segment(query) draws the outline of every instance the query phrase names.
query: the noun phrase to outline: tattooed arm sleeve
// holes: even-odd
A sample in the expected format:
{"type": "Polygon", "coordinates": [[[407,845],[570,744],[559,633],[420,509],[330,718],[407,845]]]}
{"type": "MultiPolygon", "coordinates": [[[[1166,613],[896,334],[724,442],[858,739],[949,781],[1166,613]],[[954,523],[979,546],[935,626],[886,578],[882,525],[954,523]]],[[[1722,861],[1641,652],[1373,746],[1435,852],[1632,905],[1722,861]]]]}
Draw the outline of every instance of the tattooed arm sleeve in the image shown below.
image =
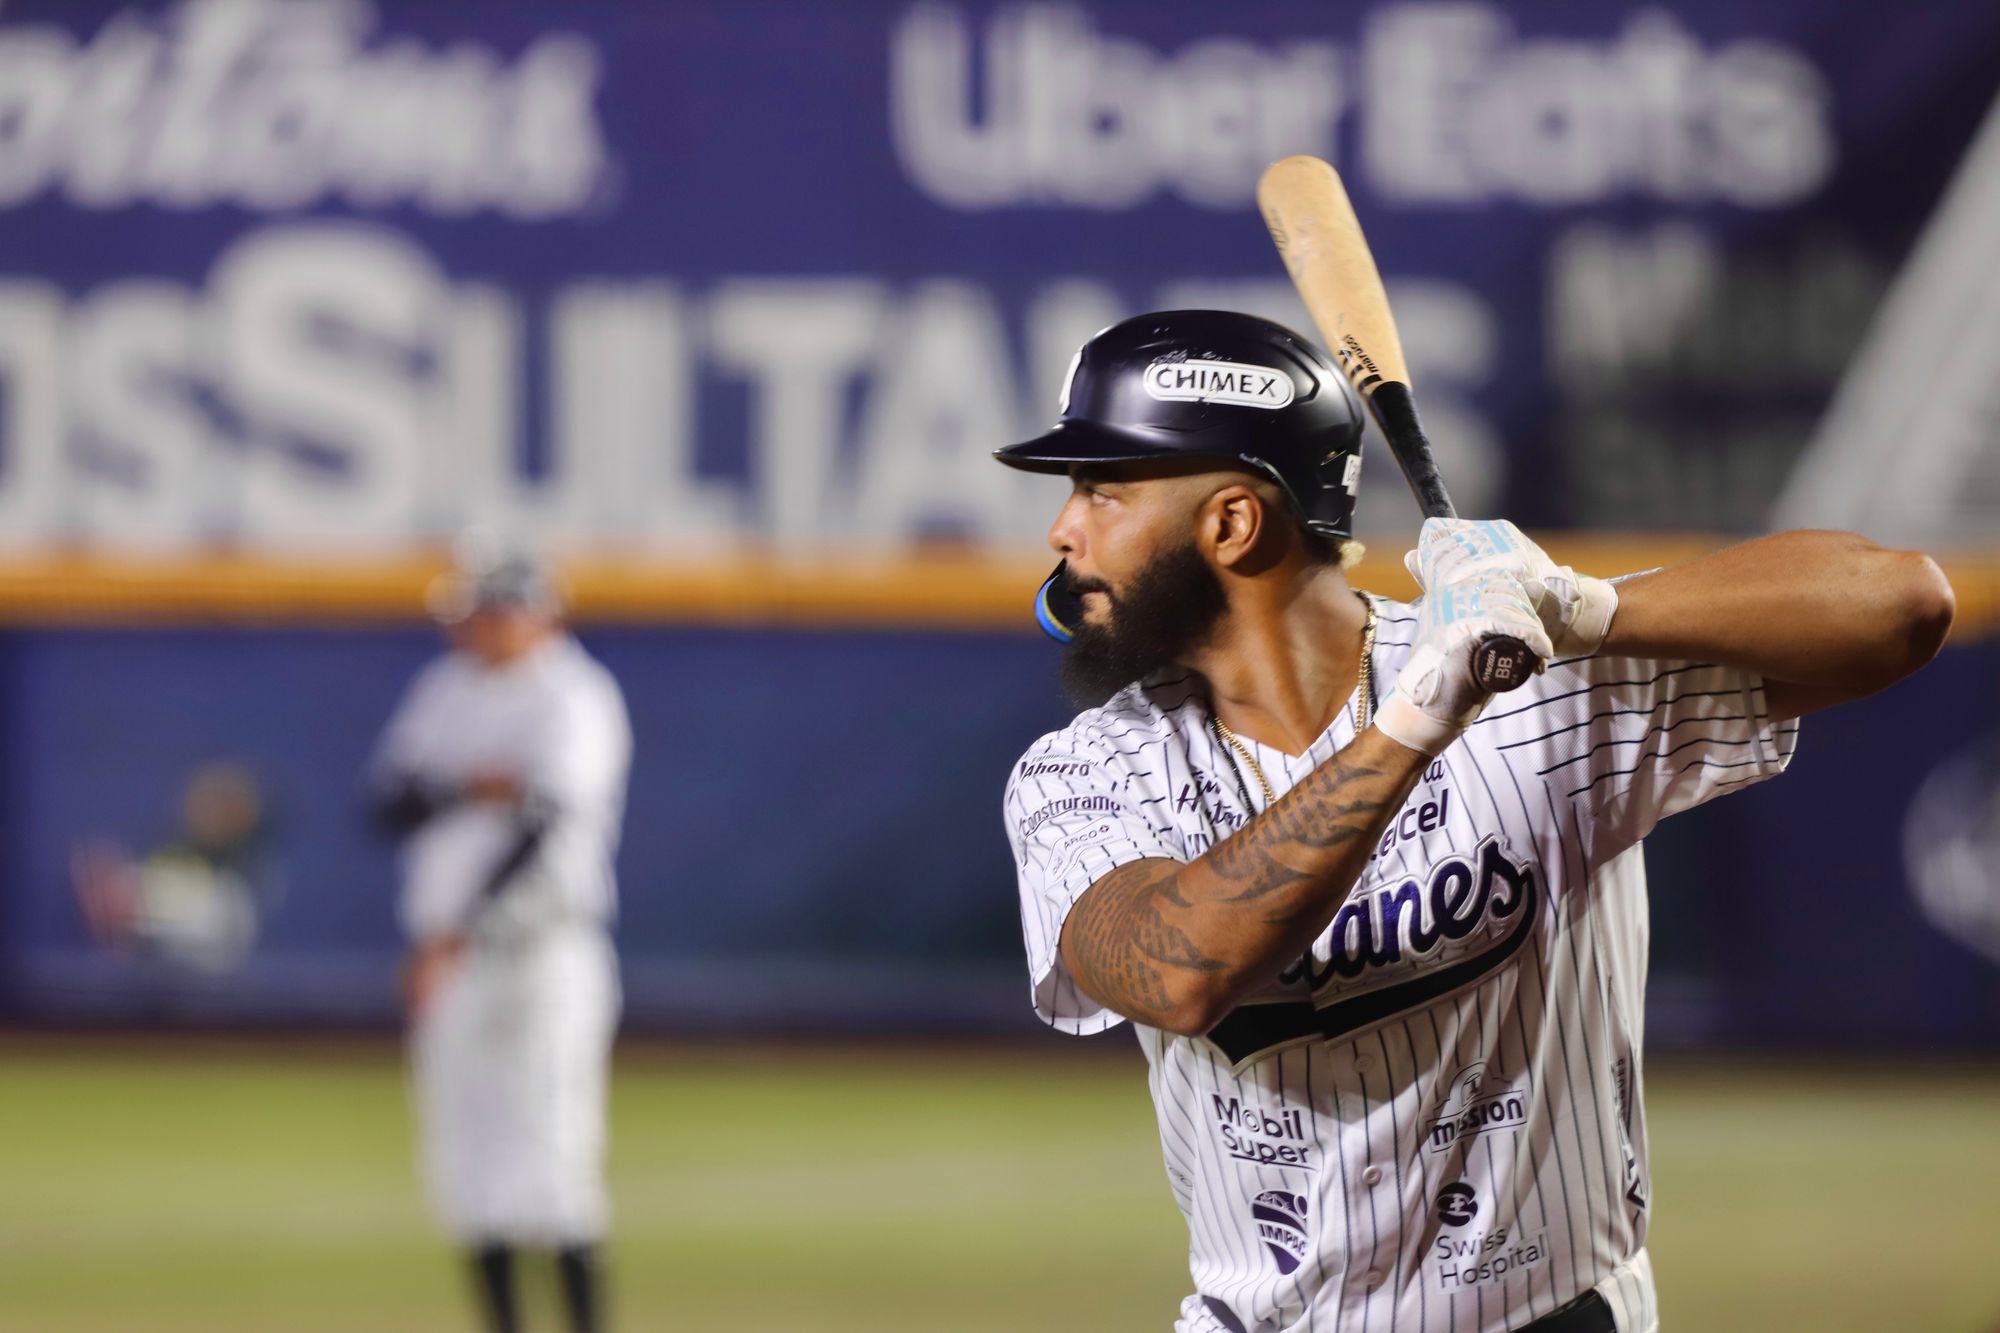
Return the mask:
{"type": "Polygon", "coordinates": [[[1334,916],[1367,863],[1368,853],[1412,788],[1427,759],[1370,729],[1241,829],[1195,860],[1137,859],[1120,865],[1092,883],[1071,909],[1061,931],[1060,951],[1067,975],[1105,1009],[1157,1028],[1196,1035],[1206,1030],[1307,948],[1334,916]]]}

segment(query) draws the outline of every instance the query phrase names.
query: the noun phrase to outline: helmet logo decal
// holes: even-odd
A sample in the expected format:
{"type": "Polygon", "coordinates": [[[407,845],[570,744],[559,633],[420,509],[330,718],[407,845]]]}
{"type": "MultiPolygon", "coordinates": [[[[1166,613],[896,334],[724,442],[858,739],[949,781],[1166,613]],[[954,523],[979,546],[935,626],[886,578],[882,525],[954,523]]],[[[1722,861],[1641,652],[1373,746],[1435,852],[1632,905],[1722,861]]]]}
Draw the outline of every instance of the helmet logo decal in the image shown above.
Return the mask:
{"type": "Polygon", "coordinates": [[[1145,372],[1143,382],[1147,395],[1163,401],[1206,401],[1273,410],[1284,408],[1294,400],[1294,386],[1289,374],[1269,367],[1224,361],[1163,360],[1154,362],[1145,372]]]}

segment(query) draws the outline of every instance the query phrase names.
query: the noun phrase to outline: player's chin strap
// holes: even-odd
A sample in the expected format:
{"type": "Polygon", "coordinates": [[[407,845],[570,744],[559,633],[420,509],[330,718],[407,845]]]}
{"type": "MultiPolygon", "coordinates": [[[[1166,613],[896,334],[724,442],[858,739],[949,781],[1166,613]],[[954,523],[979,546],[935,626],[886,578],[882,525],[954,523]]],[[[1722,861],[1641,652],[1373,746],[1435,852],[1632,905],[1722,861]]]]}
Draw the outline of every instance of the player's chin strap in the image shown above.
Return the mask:
{"type": "Polygon", "coordinates": [[[1083,611],[1081,600],[1066,588],[1066,561],[1059,563],[1037,592],[1034,603],[1036,621],[1050,637],[1060,644],[1066,645],[1074,639],[1077,626],[1082,623],[1083,611]]]}

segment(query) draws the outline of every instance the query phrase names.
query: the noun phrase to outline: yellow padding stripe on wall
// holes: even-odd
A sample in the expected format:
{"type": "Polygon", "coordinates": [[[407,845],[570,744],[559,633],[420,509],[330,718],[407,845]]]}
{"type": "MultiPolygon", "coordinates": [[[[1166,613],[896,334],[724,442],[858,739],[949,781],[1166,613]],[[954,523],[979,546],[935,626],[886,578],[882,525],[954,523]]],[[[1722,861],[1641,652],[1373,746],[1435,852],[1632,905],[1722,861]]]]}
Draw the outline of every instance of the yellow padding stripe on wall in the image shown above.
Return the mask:
{"type": "MultiPolygon", "coordinates": [[[[737,557],[723,560],[591,557],[558,563],[578,622],[757,626],[988,629],[1034,633],[1030,600],[1053,561],[1048,555],[997,556],[948,547],[888,555],[831,552],[737,557]]],[[[227,625],[396,622],[423,618],[425,588],[446,566],[442,554],[385,560],[295,561],[225,555],[186,557],[0,556],[0,624],[16,626],[227,625]]],[[[1592,573],[1625,573],[1676,563],[1729,543],[1730,537],[1700,534],[1630,536],[1560,532],[1541,538],[1555,559],[1592,573]]],[[[1959,595],[1958,642],[2000,633],[2000,548],[1939,556],[1959,595]]],[[[1379,541],[1350,576],[1358,586],[1401,598],[1415,593],[1396,550],[1379,541]]]]}

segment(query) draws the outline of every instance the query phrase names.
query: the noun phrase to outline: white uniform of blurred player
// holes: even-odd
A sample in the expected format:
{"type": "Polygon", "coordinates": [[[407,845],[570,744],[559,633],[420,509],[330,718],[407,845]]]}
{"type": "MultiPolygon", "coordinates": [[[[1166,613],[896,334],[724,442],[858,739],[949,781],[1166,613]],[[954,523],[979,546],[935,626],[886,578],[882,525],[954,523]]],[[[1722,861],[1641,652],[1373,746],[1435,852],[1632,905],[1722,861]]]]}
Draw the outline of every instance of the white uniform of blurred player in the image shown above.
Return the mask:
{"type": "Polygon", "coordinates": [[[518,561],[448,578],[439,609],[454,647],[415,678],[385,732],[375,766],[379,816],[403,836],[400,917],[413,946],[407,973],[414,1078],[425,1182],[448,1231],[471,1251],[489,1327],[509,1333],[516,1327],[512,1255],[518,1246],[555,1250],[573,1328],[581,1333],[599,1326],[595,1247],[608,1225],[602,1173],[607,1065],[621,997],[608,929],[615,903],[613,860],[621,822],[630,749],[630,729],[618,684],[559,624],[557,601],[547,580],[530,564],[518,561]]]}

